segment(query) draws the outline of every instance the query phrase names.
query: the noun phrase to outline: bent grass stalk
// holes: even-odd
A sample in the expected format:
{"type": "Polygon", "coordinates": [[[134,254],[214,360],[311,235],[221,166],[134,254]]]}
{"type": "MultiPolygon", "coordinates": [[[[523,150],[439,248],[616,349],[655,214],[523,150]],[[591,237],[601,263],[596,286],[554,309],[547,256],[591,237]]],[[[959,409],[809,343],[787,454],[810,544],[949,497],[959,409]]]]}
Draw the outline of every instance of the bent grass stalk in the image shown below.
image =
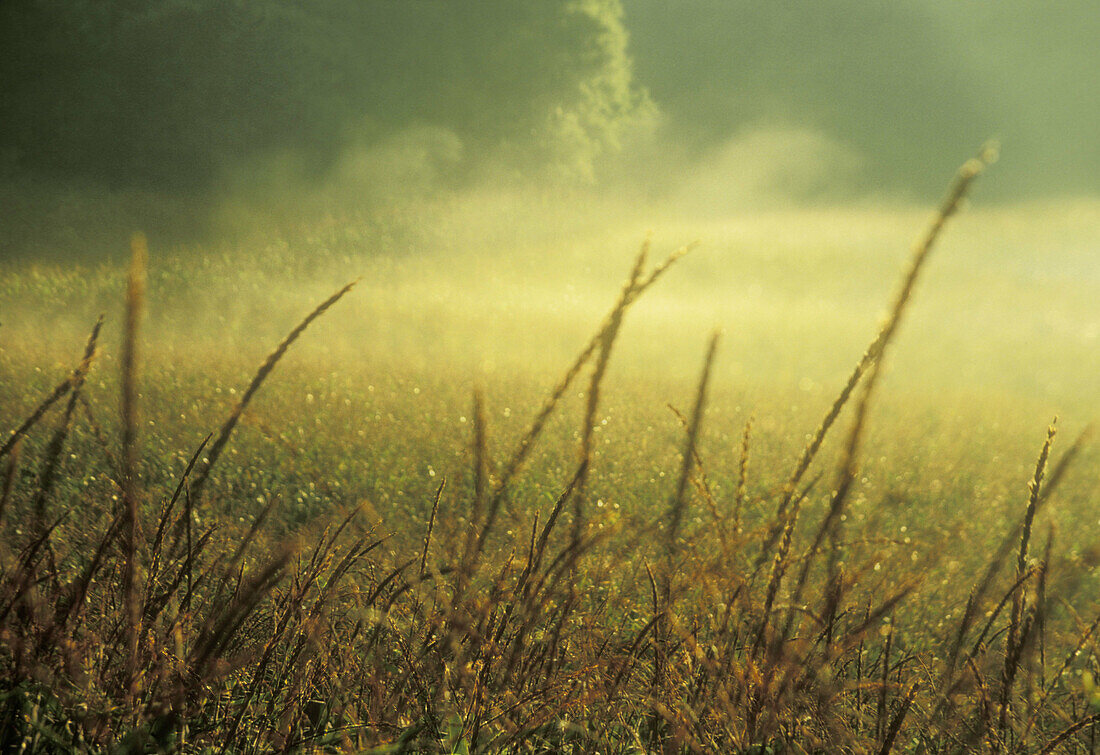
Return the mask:
{"type": "MultiPolygon", "coordinates": [[[[489,511],[497,510],[507,493],[508,486],[523,465],[550,417],[577,376],[603,342],[607,333],[621,317],[621,313],[662,277],[671,266],[695,248],[696,244],[690,244],[676,250],[633,286],[625,285],[623,293],[596,333],[589,341],[544,402],[542,407],[521,439],[503,469],[488,507],[489,511]]],[[[639,255],[639,260],[643,261],[647,245],[639,255]]]]}
{"type": "Polygon", "coordinates": [[[73,383],[61,423],[55,431],[47,447],[32,508],[34,519],[34,529],[39,532],[45,525],[46,515],[46,502],[51,493],[78,400],[81,396],[81,390],[91,366],[103,320],[102,314],[90,333],[82,360],[73,377],[73,383]]]}
{"type": "MultiPolygon", "coordinates": [[[[1025,642],[1024,614],[1027,601],[1025,593],[1029,542],[1035,514],[1040,498],[1040,489],[1045,472],[1051,446],[1055,438],[1057,417],[1049,427],[1046,439],[1039,454],[1032,480],[1028,483],[1029,497],[1024,519],[1023,528],[1016,568],[1017,581],[1022,583],[1019,589],[1013,592],[1013,603],[1008,635],[1006,640],[1004,666],[1002,677],[999,726],[1002,731],[1006,728],[1008,712],[1013,682],[1025,642]]],[[[1036,611],[1042,608],[1038,605],[1036,611]]]]}
{"type": "MultiPolygon", "coordinates": [[[[688,501],[687,491],[692,469],[698,458],[697,447],[707,400],[707,391],[719,343],[719,333],[715,332],[710,338],[696,392],[695,401],[682,452],[680,474],[666,514],[667,526],[664,548],[664,567],[662,571],[659,601],[655,607],[655,641],[659,646],[656,650],[662,658],[667,657],[672,605],[672,575],[679,546],[678,540],[688,501]]],[[[668,722],[667,717],[661,714],[662,696],[668,681],[663,674],[654,677],[657,697],[652,724],[655,738],[664,749],[665,740],[659,718],[668,722]]]]}
{"type": "MultiPolygon", "coordinates": [[[[276,527],[277,495],[249,527],[211,520],[191,540],[192,508],[249,400],[302,329],[347,290],[324,302],[270,355],[227,421],[195,451],[179,479],[138,481],[137,384],[141,295],[130,288],[124,364],[123,452],[116,465],[90,445],[108,491],[117,471],[125,501],[92,539],[52,527],[24,542],[16,563],[0,573],[0,662],[12,678],[0,716],[0,748],[124,749],[134,742],[159,751],[282,751],[315,748],[351,751],[622,751],[650,746],[654,751],[741,752],[792,749],[890,753],[898,750],[1051,752],[1087,741],[1086,727],[1097,723],[1087,696],[1066,680],[1100,622],[1067,635],[1046,608],[1051,545],[1036,568],[1028,558],[1036,516],[1080,448],[1083,436],[1053,465],[1048,434],[1020,524],[970,601],[959,640],[961,676],[936,685],[937,670],[957,662],[936,660],[935,637],[907,635],[902,604],[920,582],[913,571],[868,578],[872,562],[845,575],[834,564],[839,548],[879,547],[870,538],[843,541],[838,525],[852,483],[881,363],[938,229],[935,225],[919,246],[889,320],[864,356],[872,355],[808,442],[789,483],[765,497],[786,506],[765,556],[773,558],[771,580],[759,584],[707,536],[682,545],[696,491],[722,527],[727,522],[714,500],[728,483],[733,487],[731,519],[739,532],[746,494],[751,420],[742,434],[740,461],[709,476],[698,447],[718,338],[711,338],[690,417],[681,417],[679,476],[662,512],[663,533],[644,521],[621,538],[596,531],[612,518],[584,522],[584,487],[594,476],[594,429],[608,360],[627,307],[671,262],[646,273],[641,254],[614,306],[495,478],[480,394],[475,397],[470,529],[449,557],[433,550],[444,483],[433,489],[426,527],[389,540],[353,529],[353,515],[318,522],[311,552],[298,548],[296,535],[265,548],[264,531],[276,527]],[[578,458],[548,472],[555,488],[515,486],[516,476],[571,385],[588,368],[578,458]],[[845,403],[856,405],[823,519],[802,543],[794,524],[821,474],[808,469],[845,403]],[[1012,694],[1012,682],[1043,643],[1072,651],[1034,694],[1012,694]],[[492,523],[508,492],[521,501],[554,500],[550,513],[541,512],[509,543],[492,523]],[[132,501],[161,501],[151,547],[125,547],[132,501]],[[984,597],[1014,545],[1017,579],[987,620],[984,597]],[[816,583],[827,539],[833,547],[819,605],[800,605],[816,583]],[[73,740],[49,744],[26,721],[37,721],[73,740]],[[145,591],[122,590],[128,564],[147,582],[145,591]],[[1008,645],[1001,674],[988,648],[1003,635],[1008,645]],[[553,538],[571,502],[573,537],[553,538]],[[979,615],[985,624],[970,653],[970,623],[979,615]],[[56,565],[39,567],[55,533],[56,565]],[[1000,700],[1027,702],[1026,718],[1000,700]],[[143,607],[136,623],[125,615],[133,602],[143,607]],[[769,633],[768,621],[782,622],[783,632],[769,633]],[[480,550],[489,537],[504,547],[480,550]],[[878,591],[853,599],[856,587],[878,591]],[[463,562],[477,557],[469,577],[463,562]]],[[[61,490],[64,457],[48,443],[41,475],[17,474],[18,438],[7,453],[0,509],[31,505],[55,473],[61,490]]],[[[71,394],[63,433],[78,402],[95,425],[86,394],[71,377],[60,395],[71,394]]],[[[954,211],[950,195],[940,223],[954,211]]]]}
{"type": "Polygon", "coordinates": [[[621,328],[628,301],[640,284],[640,280],[649,252],[650,242],[648,238],[643,244],[620,298],[620,304],[613,308],[606,327],[602,329],[595,361],[586,393],[586,405],[581,427],[580,462],[581,473],[572,493],[574,507],[572,529],[572,543],[579,544],[584,526],[584,512],[583,507],[587,481],[592,464],[594,436],[599,405],[601,387],[606,370],[610,362],[611,353],[621,328]]]}
{"type": "MultiPolygon", "coordinates": [[[[870,397],[878,374],[881,357],[898,329],[920,274],[949,218],[955,214],[974,181],[996,157],[995,147],[988,146],[959,169],[946,197],[927,230],[914,246],[908,270],[904,276],[887,320],[857,364],[840,394],[835,400],[805,448],[784,488],[773,528],[765,540],[757,566],[761,566],[778,538],[780,546],[773,561],[765,603],[755,647],[762,647],[768,628],[772,607],[786,568],[786,557],[800,507],[791,505],[796,489],[816,457],[826,436],[867,370],[872,370],[857,410],[857,416],[848,442],[842,477],[854,477],[854,461],[870,397]]],[[[849,486],[843,484],[831,507],[838,516],[849,486]]]]}
{"type": "Polygon", "coordinates": [[[121,357],[121,463],[120,478],[123,508],[122,547],[124,558],[123,584],[123,605],[126,617],[127,655],[128,660],[126,673],[127,697],[132,698],[138,694],[138,674],[137,659],[142,609],[138,597],[138,541],[140,529],[139,515],[138,446],[138,341],[144,300],[147,257],[146,238],[141,234],[134,234],[131,241],[131,259],[126,298],[126,308],[121,357]]]}
{"type": "Polygon", "coordinates": [[[987,144],[976,157],[969,160],[959,169],[944,201],[923,235],[914,246],[908,269],[903,279],[886,322],[868,347],[850,375],[847,382],[806,445],[795,468],[785,486],[777,514],[777,526],[769,536],[763,551],[768,552],[785,525],[786,513],[799,483],[813,462],[826,436],[866,371],[879,359],[897,331],[918,279],[947,221],[956,213],[974,181],[997,158],[996,146],[987,144]]]}
{"type": "Polygon", "coordinates": [[[322,315],[354,287],[358,281],[352,281],[321,303],[298,324],[279,344],[260,367],[239,401],[219,431],[207,458],[200,468],[191,487],[191,494],[195,503],[199,501],[212,469],[217,462],[242,414],[258,390],[290,347],[309,326],[312,322],[322,315]]]}
{"type": "MultiPolygon", "coordinates": [[[[0,459],[11,452],[15,446],[26,433],[35,426],[53,405],[72,390],[77,384],[82,383],[94,358],[94,344],[92,351],[86,353],[82,360],[68,377],[56,386],[18,427],[11,431],[8,437],[0,447],[0,459]]],[[[94,331],[97,337],[102,320],[102,316],[94,331]]]]}

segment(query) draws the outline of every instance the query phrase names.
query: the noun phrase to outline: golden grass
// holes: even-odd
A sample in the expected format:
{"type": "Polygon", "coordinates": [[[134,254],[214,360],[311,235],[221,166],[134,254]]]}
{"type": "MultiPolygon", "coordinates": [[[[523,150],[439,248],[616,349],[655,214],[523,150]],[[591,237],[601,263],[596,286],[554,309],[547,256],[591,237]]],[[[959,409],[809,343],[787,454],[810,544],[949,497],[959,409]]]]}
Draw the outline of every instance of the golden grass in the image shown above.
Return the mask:
{"type": "Polygon", "coordinates": [[[766,472],[752,421],[745,423],[728,461],[710,465],[703,447],[719,336],[708,343],[690,414],[680,416],[679,451],[669,493],[624,523],[596,494],[600,421],[612,355],[628,310],[684,252],[647,271],[648,240],[611,309],[501,461],[485,393],[474,391],[468,446],[469,477],[432,483],[415,533],[390,533],[361,506],[329,496],[339,515],[276,535],[280,500],[264,500],[257,516],[232,527],[242,501],[229,466],[213,467],[234,448],[234,431],[274,369],[305,329],[351,290],[346,285],[313,309],[272,351],[225,418],[170,480],[156,482],[137,436],[144,244],[135,238],[122,348],[117,457],[84,395],[100,328],[94,328],[80,364],[6,440],[0,522],[35,513],[39,524],[23,535],[8,527],[0,544],[0,746],[25,751],[307,752],[314,751],[435,752],[1050,752],[1094,745],[1098,714],[1072,672],[1100,663],[1095,638],[1100,621],[1058,622],[1053,537],[1036,563],[1030,555],[1036,518],[1086,441],[1083,434],[1057,461],[1051,458],[1052,426],[1036,462],[1022,518],[991,556],[956,620],[906,611],[936,564],[891,557],[891,536],[846,522],[880,368],[937,239],[984,163],[966,164],[911,258],[890,314],[793,464],[772,490],[754,480],[766,472]],[[77,424],[92,440],[77,448],[121,493],[120,501],[89,504],[79,529],[64,529],[47,505],[65,482],[62,452],[77,424]],[[840,445],[831,491],[815,494],[826,436],[852,402],[852,426],[840,445]],[[549,470],[532,462],[538,443],[559,426],[572,428],[570,461],[549,470]],[[44,451],[31,455],[20,445],[66,393],[70,399],[44,451]],[[561,416],[585,367],[591,370],[578,398],[579,424],[561,416]],[[40,473],[20,476],[18,466],[35,461],[40,473]],[[774,518],[762,519],[760,505],[773,506],[774,518]],[[1015,571],[1001,573],[1016,548],[1015,571]],[[542,489],[526,478],[549,477],[542,489]]]}

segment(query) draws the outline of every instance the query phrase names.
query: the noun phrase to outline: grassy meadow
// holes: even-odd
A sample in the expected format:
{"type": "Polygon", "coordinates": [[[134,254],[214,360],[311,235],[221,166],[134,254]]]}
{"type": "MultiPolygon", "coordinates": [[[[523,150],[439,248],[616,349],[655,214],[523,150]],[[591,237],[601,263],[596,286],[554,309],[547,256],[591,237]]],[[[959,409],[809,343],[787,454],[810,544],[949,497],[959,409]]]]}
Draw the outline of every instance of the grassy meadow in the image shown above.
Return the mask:
{"type": "Polygon", "coordinates": [[[345,216],[204,249],[151,249],[147,262],[0,262],[0,679],[0,739],[4,751],[231,752],[1097,752],[1100,731],[1098,455],[1087,430],[1100,400],[1100,205],[1083,199],[983,207],[979,183],[971,204],[947,221],[905,302],[891,308],[933,209],[898,205],[759,209],[742,215],[662,218],[620,212],[605,222],[603,206],[559,217],[523,200],[477,196],[432,209],[433,223],[404,230],[345,216]],[[308,314],[352,279],[358,283],[302,332],[269,371],[260,366],[308,314]],[[101,313],[105,324],[85,353],[89,333],[101,313]],[[633,267],[649,226],[648,259],[633,267]]]}

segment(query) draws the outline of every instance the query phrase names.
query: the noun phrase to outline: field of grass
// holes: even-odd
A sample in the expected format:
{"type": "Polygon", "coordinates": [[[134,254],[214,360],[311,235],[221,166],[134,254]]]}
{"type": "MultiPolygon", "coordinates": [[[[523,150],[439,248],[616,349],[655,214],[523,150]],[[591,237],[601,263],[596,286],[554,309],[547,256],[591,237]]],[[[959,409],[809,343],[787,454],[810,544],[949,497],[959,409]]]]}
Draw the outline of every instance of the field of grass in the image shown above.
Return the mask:
{"type": "Polygon", "coordinates": [[[316,225],[248,249],[155,250],[147,265],[7,263],[0,270],[0,742],[4,751],[235,752],[1096,752],[1100,731],[1098,455],[1089,440],[1100,375],[1100,205],[1069,201],[1044,207],[970,208],[953,218],[920,269],[913,295],[890,307],[930,213],[904,208],[795,209],[657,223],[643,267],[634,267],[642,221],[599,225],[598,210],[567,234],[552,219],[516,230],[483,209],[478,223],[459,205],[418,238],[396,238],[345,220],[316,225]],[[271,352],[314,308],[355,277],[360,280],[266,368],[271,352]],[[662,262],[682,241],[701,242],[666,270],[662,262]],[[101,312],[106,323],[85,353],[85,340],[101,312]]]}

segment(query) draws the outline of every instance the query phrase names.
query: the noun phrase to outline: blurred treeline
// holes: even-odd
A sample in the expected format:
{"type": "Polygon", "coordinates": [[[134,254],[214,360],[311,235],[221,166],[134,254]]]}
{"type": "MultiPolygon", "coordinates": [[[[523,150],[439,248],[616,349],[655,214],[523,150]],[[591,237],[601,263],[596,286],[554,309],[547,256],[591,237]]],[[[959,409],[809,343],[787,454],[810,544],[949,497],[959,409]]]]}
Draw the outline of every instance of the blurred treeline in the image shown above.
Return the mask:
{"type": "Polygon", "coordinates": [[[625,124],[648,109],[646,96],[633,88],[618,0],[519,3],[509,0],[457,3],[446,0],[264,0],[5,0],[0,6],[0,175],[6,183],[4,199],[26,205],[23,218],[52,207],[66,223],[65,206],[88,192],[128,197],[132,206],[178,202],[196,212],[223,199],[228,183],[239,188],[277,162],[282,177],[305,183],[325,178],[342,156],[419,128],[432,134],[424,149],[438,179],[458,182],[491,161],[516,172],[550,164],[565,173],[585,174],[625,124]]]}

